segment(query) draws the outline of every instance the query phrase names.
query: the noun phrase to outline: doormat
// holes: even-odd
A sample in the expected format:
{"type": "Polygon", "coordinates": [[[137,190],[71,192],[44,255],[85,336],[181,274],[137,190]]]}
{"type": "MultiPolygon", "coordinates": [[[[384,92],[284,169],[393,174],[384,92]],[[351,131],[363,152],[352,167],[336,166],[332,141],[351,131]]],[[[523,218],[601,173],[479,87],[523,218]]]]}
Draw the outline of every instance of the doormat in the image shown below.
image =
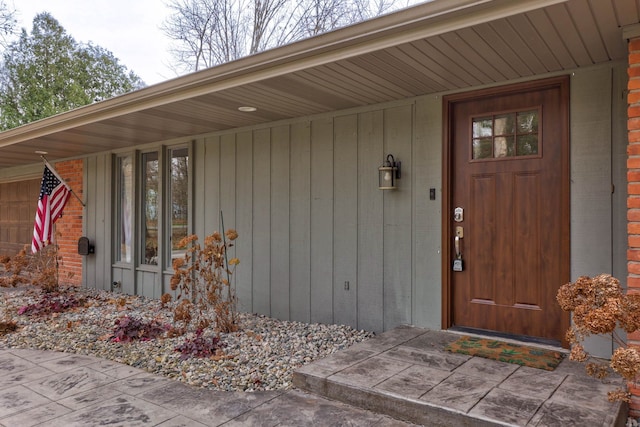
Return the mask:
{"type": "Polygon", "coordinates": [[[445,346],[445,350],[472,356],[477,356],[514,364],[552,371],[558,366],[564,357],[563,353],[556,351],[522,345],[492,339],[464,336],[456,341],[445,346]]]}

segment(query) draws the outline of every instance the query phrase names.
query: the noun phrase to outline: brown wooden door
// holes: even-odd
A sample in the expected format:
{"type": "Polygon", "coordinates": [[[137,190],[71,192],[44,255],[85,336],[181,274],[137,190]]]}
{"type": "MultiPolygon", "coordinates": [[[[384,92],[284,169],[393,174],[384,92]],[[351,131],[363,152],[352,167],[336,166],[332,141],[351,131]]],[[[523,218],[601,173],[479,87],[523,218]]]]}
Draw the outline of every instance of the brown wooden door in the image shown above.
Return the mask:
{"type": "Polygon", "coordinates": [[[568,317],[559,307],[555,298],[558,287],[569,279],[568,147],[567,80],[563,78],[480,93],[464,98],[449,100],[450,180],[451,195],[447,228],[449,243],[449,290],[452,303],[450,325],[561,341],[568,326],[568,317]],[[463,271],[455,272],[452,268],[453,259],[458,258],[454,242],[458,227],[463,227],[460,242],[463,271]],[[453,210],[457,207],[463,208],[463,221],[455,222],[453,210]]]}

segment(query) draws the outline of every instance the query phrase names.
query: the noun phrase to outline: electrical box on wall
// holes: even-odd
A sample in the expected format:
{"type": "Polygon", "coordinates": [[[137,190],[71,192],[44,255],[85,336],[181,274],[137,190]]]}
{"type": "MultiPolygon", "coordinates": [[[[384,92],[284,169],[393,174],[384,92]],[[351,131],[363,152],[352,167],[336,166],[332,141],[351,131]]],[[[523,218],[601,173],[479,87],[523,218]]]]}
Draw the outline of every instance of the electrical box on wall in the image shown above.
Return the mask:
{"type": "Polygon", "coordinates": [[[95,248],[93,244],[91,244],[88,238],[83,236],[78,241],[78,254],[81,255],[87,255],[92,254],[95,252],[95,248]]]}

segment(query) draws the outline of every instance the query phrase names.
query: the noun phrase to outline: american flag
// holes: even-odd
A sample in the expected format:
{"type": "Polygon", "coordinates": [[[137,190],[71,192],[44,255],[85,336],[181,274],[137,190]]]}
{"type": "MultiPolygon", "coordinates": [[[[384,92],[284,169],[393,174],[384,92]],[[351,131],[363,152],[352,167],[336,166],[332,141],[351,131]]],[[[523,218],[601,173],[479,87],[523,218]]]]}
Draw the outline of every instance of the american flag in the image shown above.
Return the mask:
{"type": "Polygon", "coordinates": [[[51,242],[52,232],[53,225],[61,215],[69,197],[70,193],[70,189],[62,179],[57,174],[54,169],[47,164],[45,164],[35,219],[32,243],[32,252],[36,253],[51,242]]]}

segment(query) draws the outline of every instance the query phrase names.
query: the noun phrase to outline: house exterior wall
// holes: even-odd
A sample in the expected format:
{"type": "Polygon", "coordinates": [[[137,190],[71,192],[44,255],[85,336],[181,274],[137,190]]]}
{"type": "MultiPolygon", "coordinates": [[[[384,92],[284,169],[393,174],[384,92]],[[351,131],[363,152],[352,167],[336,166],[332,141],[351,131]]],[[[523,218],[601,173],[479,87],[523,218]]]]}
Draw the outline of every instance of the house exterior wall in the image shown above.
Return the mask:
{"type": "Polygon", "coordinates": [[[440,317],[440,192],[434,201],[429,201],[429,188],[440,189],[441,135],[441,104],[439,98],[432,97],[369,109],[301,120],[271,127],[213,136],[197,140],[194,145],[195,191],[195,233],[202,237],[220,228],[219,212],[223,212],[225,228],[235,228],[240,235],[233,250],[241,262],[236,272],[235,283],[241,309],[280,318],[308,322],[341,323],[364,329],[380,331],[405,323],[438,324],[440,317]],[[396,191],[377,190],[377,169],[389,152],[402,162],[402,176],[396,191]]]}
{"type": "MultiPolygon", "coordinates": [[[[232,254],[240,259],[234,281],[241,309],[275,317],[306,322],[341,323],[378,332],[405,323],[436,329],[442,328],[441,237],[442,213],[442,95],[433,95],[403,101],[199,137],[192,140],[192,231],[202,238],[220,228],[220,211],[224,216],[225,228],[235,228],[240,235],[232,254]],[[389,152],[402,162],[402,177],[396,191],[377,190],[377,169],[389,152]],[[436,200],[429,200],[429,189],[436,188],[436,200]]],[[[627,249],[624,210],[626,176],[615,172],[624,160],[625,135],[624,122],[613,118],[624,111],[625,64],[575,70],[571,84],[571,198],[572,280],[583,274],[612,273],[623,279],[627,263],[615,258],[627,249]],[[616,190],[612,195],[612,180],[616,190]]],[[[86,159],[87,214],[84,233],[96,243],[96,256],[86,257],[82,280],[85,286],[112,289],[113,281],[123,284],[119,291],[157,297],[169,289],[170,269],[126,266],[112,263],[112,153],[105,153],[86,159]]],[[[589,343],[589,350],[605,355],[611,352],[611,339],[589,343]]],[[[131,150],[162,147],[160,143],[131,150]]],[[[184,143],[189,141],[170,141],[165,144],[184,143]]]]}

